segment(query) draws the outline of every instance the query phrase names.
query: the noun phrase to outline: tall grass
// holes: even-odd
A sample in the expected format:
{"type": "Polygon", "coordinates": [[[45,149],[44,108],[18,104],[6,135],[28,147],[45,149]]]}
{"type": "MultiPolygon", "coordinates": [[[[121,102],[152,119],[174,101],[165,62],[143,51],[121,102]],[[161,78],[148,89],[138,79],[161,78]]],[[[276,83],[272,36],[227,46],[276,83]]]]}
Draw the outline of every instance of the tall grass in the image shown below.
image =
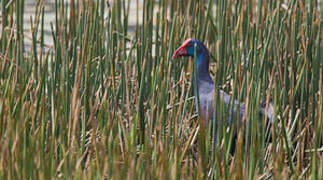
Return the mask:
{"type": "MultiPolygon", "coordinates": [[[[180,1],[162,0],[158,1],[144,0],[143,3],[126,0],[104,1],[72,1],[55,0],[56,20],[51,24],[53,47],[47,48],[44,41],[44,0],[39,1],[29,27],[23,22],[25,1],[2,0],[0,58],[0,179],[94,178],[121,179],[197,179],[201,178],[274,179],[318,179],[323,176],[323,119],[322,16],[317,1],[277,1],[273,0],[219,1],[186,0],[180,1]],[[190,37],[202,40],[210,50],[212,75],[217,87],[231,94],[247,107],[244,120],[251,125],[234,127],[238,132],[237,141],[232,141],[235,133],[224,128],[216,134],[218,142],[214,145],[207,126],[200,126],[203,121],[196,119],[192,82],[193,61],[185,59],[171,61],[171,55],[180,43],[190,37]],[[267,129],[259,128],[257,108],[264,102],[273,102],[275,118],[270,130],[272,138],[269,142],[262,134],[267,129]],[[130,6],[137,6],[135,31],[129,30],[130,6]],[[31,50],[25,48],[25,28],[32,32],[31,50]],[[229,152],[235,144],[235,153],[229,152]],[[244,140],[245,134],[252,136],[244,140]]],[[[224,105],[217,100],[217,109],[224,105]]]]}

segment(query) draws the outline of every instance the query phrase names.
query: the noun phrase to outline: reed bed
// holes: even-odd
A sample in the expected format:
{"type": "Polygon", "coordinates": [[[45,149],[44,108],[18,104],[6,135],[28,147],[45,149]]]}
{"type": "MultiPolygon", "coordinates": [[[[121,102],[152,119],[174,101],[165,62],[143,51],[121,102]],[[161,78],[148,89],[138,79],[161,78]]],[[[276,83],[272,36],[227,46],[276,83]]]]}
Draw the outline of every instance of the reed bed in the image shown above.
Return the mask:
{"type": "MultiPolygon", "coordinates": [[[[0,81],[0,179],[46,179],[50,178],[79,179],[278,179],[319,179],[323,177],[323,122],[322,13],[316,0],[303,1],[247,0],[243,1],[187,0],[180,1],[164,0],[144,0],[135,4],[133,0],[90,1],[86,0],[55,0],[55,20],[51,25],[51,33],[54,44],[48,47],[44,41],[44,0],[38,1],[34,18],[30,19],[31,28],[23,21],[25,0],[15,1],[1,0],[0,81]],[[210,130],[196,115],[193,95],[192,78],[193,60],[186,58],[174,61],[170,58],[176,48],[189,36],[203,41],[210,50],[212,75],[217,87],[228,92],[247,107],[244,121],[252,126],[237,126],[227,130],[226,126],[215,135],[211,135],[210,130]],[[266,129],[258,126],[257,106],[271,101],[274,106],[274,121],[269,130],[270,140],[261,135],[266,129]],[[136,25],[133,31],[129,25],[129,6],[137,6],[136,25]],[[32,31],[31,48],[26,48],[24,28],[32,31]],[[217,135],[219,143],[215,144],[211,139],[217,135]],[[236,136],[233,129],[238,131],[236,136]],[[244,139],[246,135],[252,137],[244,139]]],[[[219,107],[224,104],[218,102],[219,107]]]]}

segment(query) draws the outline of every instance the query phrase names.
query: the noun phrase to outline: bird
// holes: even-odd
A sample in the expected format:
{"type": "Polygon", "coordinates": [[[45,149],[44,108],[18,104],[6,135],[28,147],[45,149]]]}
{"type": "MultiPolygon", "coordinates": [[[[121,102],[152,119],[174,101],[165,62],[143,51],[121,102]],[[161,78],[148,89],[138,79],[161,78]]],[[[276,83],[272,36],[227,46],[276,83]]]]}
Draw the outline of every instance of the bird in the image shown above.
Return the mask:
{"type": "MultiPolygon", "coordinates": [[[[215,86],[210,74],[209,67],[209,51],[205,45],[200,41],[195,39],[189,38],[175,51],[172,57],[173,60],[178,58],[187,56],[192,57],[196,60],[196,68],[197,69],[193,68],[193,84],[195,99],[195,104],[199,115],[206,119],[211,120],[212,128],[214,123],[217,130],[218,126],[218,112],[214,113],[215,105],[214,96],[215,98],[214,92],[219,96],[223,103],[222,110],[221,124],[223,127],[223,120],[226,119],[227,125],[232,125],[238,119],[242,120],[246,109],[245,105],[240,103],[236,100],[229,94],[220,89],[216,90],[215,86]],[[223,114],[226,113],[225,119],[223,114]]],[[[269,108],[265,108],[265,105],[264,105],[258,109],[259,113],[259,121],[265,116],[270,123],[273,119],[274,113],[272,104],[271,102],[269,108]]]]}

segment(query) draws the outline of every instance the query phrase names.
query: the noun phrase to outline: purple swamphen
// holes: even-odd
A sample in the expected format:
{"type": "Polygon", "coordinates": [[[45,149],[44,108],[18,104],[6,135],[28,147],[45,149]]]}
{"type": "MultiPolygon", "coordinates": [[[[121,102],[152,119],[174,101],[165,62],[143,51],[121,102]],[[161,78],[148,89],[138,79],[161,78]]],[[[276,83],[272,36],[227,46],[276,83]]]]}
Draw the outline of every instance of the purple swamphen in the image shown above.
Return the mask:
{"type": "MultiPolygon", "coordinates": [[[[196,49],[196,63],[197,77],[195,77],[195,68],[193,71],[193,81],[196,107],[200,111],[199,115],[202,115],[202,119],[210,119],[213,125],[214,121],[217,129],[217,115],[214,116],[214,111],[215,107],[214,98],[215,87],[212,79],[209,72],[209,52],[203,43],[197,40],[193,39],[188,39],[176,50],[172,57],[174,59],[184,56],[189,56],[194,58],[195,47],[196,49]],[[197,92],[199,98],[199,106],[197,99],[197,92]],[[196,84],[195,79],[198,79],[196,84]],[[195,91],[196,87],[199,90],[195,91]]],[[[226,113],[226,116],[222,115],[221,122],[222,123],[225,116],[225,118],[228,125],[232,124],[238,117],[235,116],[240,115],[240,120],[242,120],[245,110],[245,105],[241,103],[239,107],[239,102],[235,100],[228,94],[221,90],[217,90],[218,96],[222,99],[223,105],[223,113],[226,113]]],[[[271,122],[273,118],[273,109],[271,103],[267,111],[264,107],[259,107],[259,120],[261,121],[265,114],[267,122],[271,122]]]]}

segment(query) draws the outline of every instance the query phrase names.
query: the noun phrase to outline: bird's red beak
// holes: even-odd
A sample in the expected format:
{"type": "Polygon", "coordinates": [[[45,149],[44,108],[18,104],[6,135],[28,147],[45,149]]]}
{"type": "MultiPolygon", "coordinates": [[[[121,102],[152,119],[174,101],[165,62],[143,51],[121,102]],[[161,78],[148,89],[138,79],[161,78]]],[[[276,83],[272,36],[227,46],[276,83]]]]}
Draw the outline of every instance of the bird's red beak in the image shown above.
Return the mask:
{"type": "Polygon", "coordinates": [[[184,44],[178,48],[175,52],[172,57],[172,59],[175,59],[179,57],[187,55],[187,51],[185,47],[187,45],[185,44],[184,44]]]}

